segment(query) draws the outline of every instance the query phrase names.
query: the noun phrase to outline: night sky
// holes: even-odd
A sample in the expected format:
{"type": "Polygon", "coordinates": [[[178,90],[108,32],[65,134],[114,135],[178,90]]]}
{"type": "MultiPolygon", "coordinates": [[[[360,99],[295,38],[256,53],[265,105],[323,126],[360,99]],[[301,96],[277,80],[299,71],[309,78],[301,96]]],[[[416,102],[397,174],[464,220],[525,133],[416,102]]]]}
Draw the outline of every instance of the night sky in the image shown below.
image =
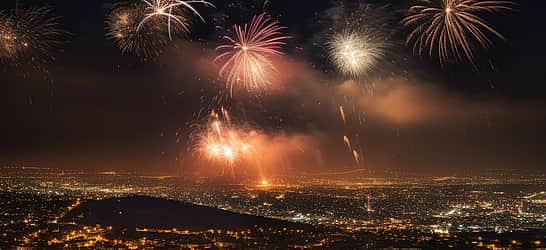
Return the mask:
{"type": "MultiPolygon", "coordinates": [[[[416,56],[403,44],[407,30],[398,23],[411,1],[367,1],[379,5],[387,5],[395,32],[392,36],[393,49],[366,83],[374,86],[374,95],[362,95],[355,90],[358,85],[335,73],[327,59],[322,37],[328,25],[327,10],[337,6],[336,2],[323,0],[273,0],[267,9],[270,14],[279,19],[293,38],[284,49],[285,55],[278,65],[283,77],[281,86],[258,96],[240,94],[225,103],[235,115],[272,137],[272,146],[295,151],[283,153],[282,170],[311,171],[319,169],[352,169],[352,160],[343,145],[343,135],[348,134],[361,146],[364,160],[363,167],[376,171],[394,168],[410,172],[441,174],[461,173],[467,170],[483,170],[501,167],[546,171],[546,104],[544,67],[546,33],[543,24],[544,1],[530,0],[517,1],[516,11],[493,16],[488,20],[506,37],[506,41],[495,40],[495,48],[478,53],[476,67],[464,63],[441,65],[433,58],[416,56]],[[366,113],[365,123],[345,125],[339,120],[339,96],[349,96],[353,105],[366,113]],[[288,141],[298,141],[298,148],[283,144],[288,141]]],[[[45,66],[46,72],[3,64],[1,73],[0,110],[3,119],[0,126],[0,162],[6,164],[22,164],[81,169],[121,169],[163,173],[180,173],[195,166],[195,157],[189,152],[191,125],[199,121],[196,115],[224,86],[211,62],[223,28],[246,21],[262,11],[259,3],[254,7],[247,1],[228,1],[240,3],[235,7],[225,1],[212,0],[217,8],[199,8],[207,23],[196,22],[187,40],[178,39],[158,58],[149,62],[130,55],[122,55],[117,47],[105,37],[105,19],[111,10],[112,2],[60,0],[36,1],[25,0],[25,5],[49,4],[60,18],[66,41],[56,53],[56,61],[45,66]]],[[[15,5],[3,0],[0,7],[8,13],[15,5]]]]}

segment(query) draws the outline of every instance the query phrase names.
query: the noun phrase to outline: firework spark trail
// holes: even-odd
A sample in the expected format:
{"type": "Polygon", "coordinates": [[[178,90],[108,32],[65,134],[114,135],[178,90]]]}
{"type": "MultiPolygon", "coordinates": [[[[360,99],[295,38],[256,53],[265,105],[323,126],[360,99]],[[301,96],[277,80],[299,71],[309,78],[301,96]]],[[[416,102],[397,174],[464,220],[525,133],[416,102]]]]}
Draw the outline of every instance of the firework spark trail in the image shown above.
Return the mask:
{"type": "Polygon", "coordinates": [[[343,105],[340,105],[339,108],[339,112],[343,122],[345,125],[347,122],[346,117],[343,105]]]}
{"type": "Polygon", "coordinates": [[[356,149],[354,151],[353,149],[353,154],[354,160],[357,166],[360,166],[360,155],[356,149]]]}
{"type": "Polygon", "coordinates": [[[273,73],[277,71],[271,59],[272,56],[278,56],[282,55],[281,48],[285,44],[285,40],[292,37],[283,35],[282,30],[285,28],[277,21],[272,19],[264,13],[253,18],[250,25],[245,24],[244,26],[234,25],[233,30],[234,36],[223,36],[227,43],[219,46],[215,49],[221,53],[213,60],[216,62],[223,62],[219,72],[220,77],[225,78],[227,87],[232,95],[235,87],[241,87],[249,91],[261,89],[270,84],[270,78],[273,73]]]}
{"type": "Polygon", "coordinates": [[[344,136],[343,139],[344,143],[349,150],[353,150],[352,149],[351,143],[348,137],[346,136],[344,136]]]}
{"type": "Polygon", "coordinates": [[[263,9],[265,9],[271,4],[271,0],[264,0],[263,5],[263,9]]]}
{"type": "Polygon", "coordinates": [[[457,61],[461,61],[465,59],[474,64],[475,56],[475,51],[474,42],[485,48],[491,47],[494,44],[487,34],[489,34],[504,40],[504,36],[494,29],[486,20],[478,15],[482,13],[495,13],[512,10],[514,3],[510,1],[468,0],[419,0],[420,4],[410,7],[408,16],[401,22],[406,26],[412,28],[406,40],[407,44],[413,44],[413,49],[415,53],[421,55],[427,51],[429,56],[437,55],[442,64],[446,63],[451,57],[457,61]]]}
{"type": "Polygon", "coordinates": [[[189,23],[187,18],[181,14],[177,14],[178,8],[183,7],[190,10],[194,14],[200,18],[204,22],[205,22],[204,18],[200,14],[191,4],[194,3],[200,3],[206,6],[215,6],[210,3],[206,1],[202,0],[187,1],[177,0],[141,0],[146,5],[144,18],[140,21],[136,29],[138,33],[141,30],[142,26],[148,22],[148,21],[157,17],[163,17],[167,19],[167,30],[169,38],[172,40],[172,25],[173,21],[178,24],[185,33],[189,32],[189,23]]]}
{"type": "MultiPolygon", "coordinates": [[[[344,135],[342,136],[343,140],[344,149],[347,149],[352,161],[357,168],[363,167],[363,162],[362,155],[363,157],[362,147],[359,132],[365,122],[365,112],[360,111],[358,102],[365,92],[366,91],[361,90],[362,86],[360,85],[354,85],[358,90],[354,91],[350,94],[343,94],[337,98],[344,99],[339,106],[340,119],[346,131],[344,135]]],[[[343,83],[346,84],[355,84],[357,83],[353,80],[343,83]]]]}
{"type": "MultiPolygon", "coordinates": [[[[355,147],[354,149],[351,141],[347,135],[344,135],[343,138],[343,142],[346,148],[347,148],[353,159],[355,164],[355,166],[359,167],[360,165],[360,156],[357,151],[355,147]]],[[[341,104],[340,108],[340,112],[344,125],[347,126],[347,124],[345,118],[345,112],[343,107],[341,104]]]]}
{"type": "Polygon", "coordinates": [[[189,24],[186,22],[184,17],[177,15],[172,13],[172,9],[180,5],[176,2],[166,0],[158,0],[152,1],[142,0],[147,5],[145,17],[141,20],[137,27],[137,32],[141,30],[142,26],[149,20],[156,17],[167,17],[168,34],[170,39],[172,39],[171,24],[173,19],[181,26],[183,30],[188,31],[189,24]]]}
{"type": "Polygon", "coordinates": [[[199,3],[205,5],[203,6],[215,7],[213,4],[207,1],[203,0],[189,0],[191,1],[176,0],[176,1],[179,5],[184,7],[190,10],[194,15],[198,16],[201,20],[201,21],[205,22],[205,20],[201,15],[191,4],[195,3],[199,3]]]}

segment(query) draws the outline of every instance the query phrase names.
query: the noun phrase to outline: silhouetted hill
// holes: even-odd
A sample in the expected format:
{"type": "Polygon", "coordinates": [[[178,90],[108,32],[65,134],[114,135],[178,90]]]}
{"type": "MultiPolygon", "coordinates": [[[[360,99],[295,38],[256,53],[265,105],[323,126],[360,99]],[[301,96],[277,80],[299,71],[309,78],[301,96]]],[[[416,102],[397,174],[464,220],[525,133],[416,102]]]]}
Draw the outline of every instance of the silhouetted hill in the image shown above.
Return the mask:
{"type": "Polygon", "coordinates": [[[210,207],[200,206],[175,201],[149,197],[135,196],[136,197],[119,198],[96,201],[89,201],[82,204],[68,213],[63,219],[63,221],[74,221],[80,224],[91,225],[96,224],[118,226],[122,228],[176,228],[192,230],[223,229],[247,229],[255,226],[276,228],[281,227],[296,229],[309,229],[313,226],[255,216],[240,214],[210,207]]]}

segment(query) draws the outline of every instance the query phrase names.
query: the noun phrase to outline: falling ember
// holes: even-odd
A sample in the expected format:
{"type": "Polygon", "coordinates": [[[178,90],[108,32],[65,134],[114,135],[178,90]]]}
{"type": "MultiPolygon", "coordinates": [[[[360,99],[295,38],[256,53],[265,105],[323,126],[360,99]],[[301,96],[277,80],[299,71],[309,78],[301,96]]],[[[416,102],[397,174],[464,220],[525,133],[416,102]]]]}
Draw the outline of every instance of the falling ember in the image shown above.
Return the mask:
{"type": "Polygon", "coordinates": [[[344,135],[343,140],[345,144],[349,150],[353,150],[352,149],[351,143],[348,137],[346,135],[345,137],[344,135]]]}
{"type": "Polygon", "coordinates": [[[221,109],[222,114],[227,122],[230,123],[231,121],[231,117],[228,111],[223,106],[221,109]]]}
{"type": "Polygon", "coordinates": [[[339,107],[339,110],[343,123],[346,124],[346,117],[345,113],[344,108],[341,104],[339,107]]]}
{"type": "Polygon", "coordinates": [[[465,0],[419,0],[420,4],[413,6],[409,9],[409,15],[401,22],[406,26],[412,29],[406,40],[407,45],[412,43],[414,52],[420,55],[426,53],[430,56],[437,55],[442,64],[452,58],[458,61],[465,59],[474,64],[475,54],[475,43],[485,48],[490,48],[493,44],[488,34],[504,39],[503,35],[497,31],[482,17],[478,14],[494,13],[511,10],[514,3],[510,1],[487,1],[465,0]]]}
{"type": "Polygon", "coordinates": [[[221,136],[222,132],[221,134],[220,122],[219,121],[215,121],[214,123],[213,121],[213,126],[217,134],[221,136]]]}
{"type": "Polygon", "coordinates": [[[227,43],[219,46],[215,49],[220,53],[213,61],[223,63],[218,74],[221,78],[225,78],[227,87],[232,95],[235,88],[243,88],[249,91],[262,89],[271,83],[271,77],[277,70],[272,61],[272,57],[282,55],[281,48],[285,43],[285,40],[292,37],[281,34],[284,27],[280,25],[278,21],[272,19],[264,13],[254,17],[249,25],[245,24],[244,26],[234,25],[233,30],[234,36],[223,36],[227,43]]]}
{"type": "Polygon", "coordinates": [[[359,166],[360,166],[360,154],[356,151],[358,150],[353,150],[353,155],[355,162],[356,165],[359,166]]]}

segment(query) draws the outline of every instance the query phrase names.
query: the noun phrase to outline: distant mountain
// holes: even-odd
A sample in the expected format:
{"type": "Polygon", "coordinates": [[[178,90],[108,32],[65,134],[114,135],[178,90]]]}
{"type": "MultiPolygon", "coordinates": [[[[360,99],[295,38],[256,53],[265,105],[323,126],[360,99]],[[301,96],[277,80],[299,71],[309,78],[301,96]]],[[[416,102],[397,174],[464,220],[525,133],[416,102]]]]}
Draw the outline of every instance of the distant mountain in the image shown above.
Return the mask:
{"type": "Polygon", "coordinates": [[[169,200],[139,196],[119,198],[95,201],[87,201],[71,211],[61,220],[65,222],[73,221],[79,224],[90,225],[100,224],[124,228],[157,228],[166,229],[175,228],[191,230],[224,229],[236,230],[241,229],[249,229],[255,226],[276,228],[307,229],[313,228],[313,226],[256,216],[240,214],[210,207],[200,206],[169,200]]]}

